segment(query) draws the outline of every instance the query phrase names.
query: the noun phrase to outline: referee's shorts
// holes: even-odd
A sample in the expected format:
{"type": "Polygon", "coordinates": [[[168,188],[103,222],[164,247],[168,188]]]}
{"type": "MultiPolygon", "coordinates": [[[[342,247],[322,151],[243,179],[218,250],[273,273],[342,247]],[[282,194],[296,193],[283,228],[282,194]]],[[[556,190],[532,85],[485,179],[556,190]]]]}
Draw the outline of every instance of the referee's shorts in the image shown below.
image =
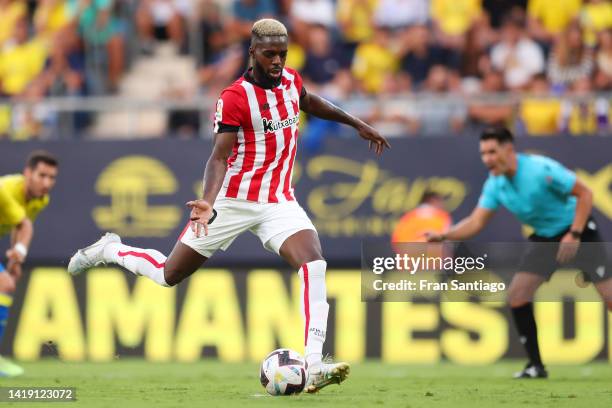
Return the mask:
{"type": "MultiPolygon", "coordinates": [[[[563,267],[575,267],[581,271],[585,280],[596,283],[612,277],[612,266],[604,243],[594,219],[590,217],[581,236],[581,244],[575,257],[571,262],[563,267]]],[[[537,274],[549,280],[554,272],[562,266],[556,260],[560,240],[571,229],[569,228],[555,237],[544,237],[534,234],[528,238],[529,243],[520,263],[519,271],[537,274]]]]}

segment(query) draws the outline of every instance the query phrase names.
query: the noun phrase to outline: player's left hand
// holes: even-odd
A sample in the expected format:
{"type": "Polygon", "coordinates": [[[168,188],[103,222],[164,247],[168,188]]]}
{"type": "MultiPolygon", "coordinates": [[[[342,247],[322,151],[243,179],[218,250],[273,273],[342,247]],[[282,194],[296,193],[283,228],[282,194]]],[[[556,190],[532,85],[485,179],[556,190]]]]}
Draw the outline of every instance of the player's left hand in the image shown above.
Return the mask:
{"type": "Polygon", "coordinates": [[[191,228],[195,235],[195,236],[199,238],[201,234],[202,228],[204,229],[204,235],[207,236],[208,234],[208,223],[211,218],[213,214],[213,208],[208,201],[201,199],[190,201],[185,204],[191,209],[190,219],[191,223],[191,228]]]}
{"type": "Polygon", "coordinates": [[[560,243],[556,259],[561,264],[565,264],[571,261],[575,256],[578,250],[580,244],[580,240],[576,238],[569,232],[564,235],[560,243]]]}
{"type": "Polygon", "coordinates": [[[361,138],[369,141],[369,145],[370,151],[374,146],[376,154],[380,155],[385,147],[389,148],[391,147],[388,141],[375,129],[369,125],[364,123],[357,129],[361,138]]]}

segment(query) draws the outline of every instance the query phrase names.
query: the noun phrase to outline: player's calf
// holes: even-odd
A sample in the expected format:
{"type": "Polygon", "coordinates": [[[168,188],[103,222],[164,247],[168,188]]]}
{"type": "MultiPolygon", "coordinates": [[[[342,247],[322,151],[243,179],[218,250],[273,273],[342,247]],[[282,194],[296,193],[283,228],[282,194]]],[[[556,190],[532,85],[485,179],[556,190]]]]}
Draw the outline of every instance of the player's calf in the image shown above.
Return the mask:
{"type": "Polygon", "coordinates": [[[164,273],[165,282],[170,286],[175,286],[199,269],[208,258],[203,256],[187,245],[178,240],[165,262],[164,273]]]}

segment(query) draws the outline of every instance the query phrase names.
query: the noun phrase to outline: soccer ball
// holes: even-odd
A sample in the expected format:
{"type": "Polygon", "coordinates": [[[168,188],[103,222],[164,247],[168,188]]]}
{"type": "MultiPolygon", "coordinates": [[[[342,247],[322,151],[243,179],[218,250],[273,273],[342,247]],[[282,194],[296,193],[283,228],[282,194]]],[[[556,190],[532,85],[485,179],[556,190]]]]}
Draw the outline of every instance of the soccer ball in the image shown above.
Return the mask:
{"type": "Polygon", "coordinates": [[[262,385],[270,395],[276,396],[281,395],[288,395],[302,392],[306,381],[307,376],[305,368],[305,362],[299,353],[289,349],[277,349],[266,356],[262,363],[260,371],[260,381],[262,385]]]}

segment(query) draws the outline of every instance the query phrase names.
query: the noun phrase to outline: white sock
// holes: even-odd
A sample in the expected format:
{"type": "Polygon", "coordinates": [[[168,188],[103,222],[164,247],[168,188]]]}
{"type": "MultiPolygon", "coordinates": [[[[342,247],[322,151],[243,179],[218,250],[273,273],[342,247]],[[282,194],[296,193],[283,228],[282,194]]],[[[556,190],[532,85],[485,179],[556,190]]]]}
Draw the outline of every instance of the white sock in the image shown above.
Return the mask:
{"type": "Polygon", "coordinates": [[[316,365],[321,362],[322,356],[322,350],[325,340],[329,307],[326,296],[326,291],[325,276],[327,263],[321,259],[304,264],[300,269],[299,274],[301,281],[301,310],[305,325],[305,358],[308,366],[316,365]]]}
{"type": "Polygon", "coordinates": [[[166,259],[165,255],[158,251],[153,249],[144,249],[132,247],[118,243],[110,243],[104,247],[104,258],[106,262],[120,265],[136,275],[140,275],[148,277],[161,286],[169,287],[164,276],[164,267],[166,259]]]}

